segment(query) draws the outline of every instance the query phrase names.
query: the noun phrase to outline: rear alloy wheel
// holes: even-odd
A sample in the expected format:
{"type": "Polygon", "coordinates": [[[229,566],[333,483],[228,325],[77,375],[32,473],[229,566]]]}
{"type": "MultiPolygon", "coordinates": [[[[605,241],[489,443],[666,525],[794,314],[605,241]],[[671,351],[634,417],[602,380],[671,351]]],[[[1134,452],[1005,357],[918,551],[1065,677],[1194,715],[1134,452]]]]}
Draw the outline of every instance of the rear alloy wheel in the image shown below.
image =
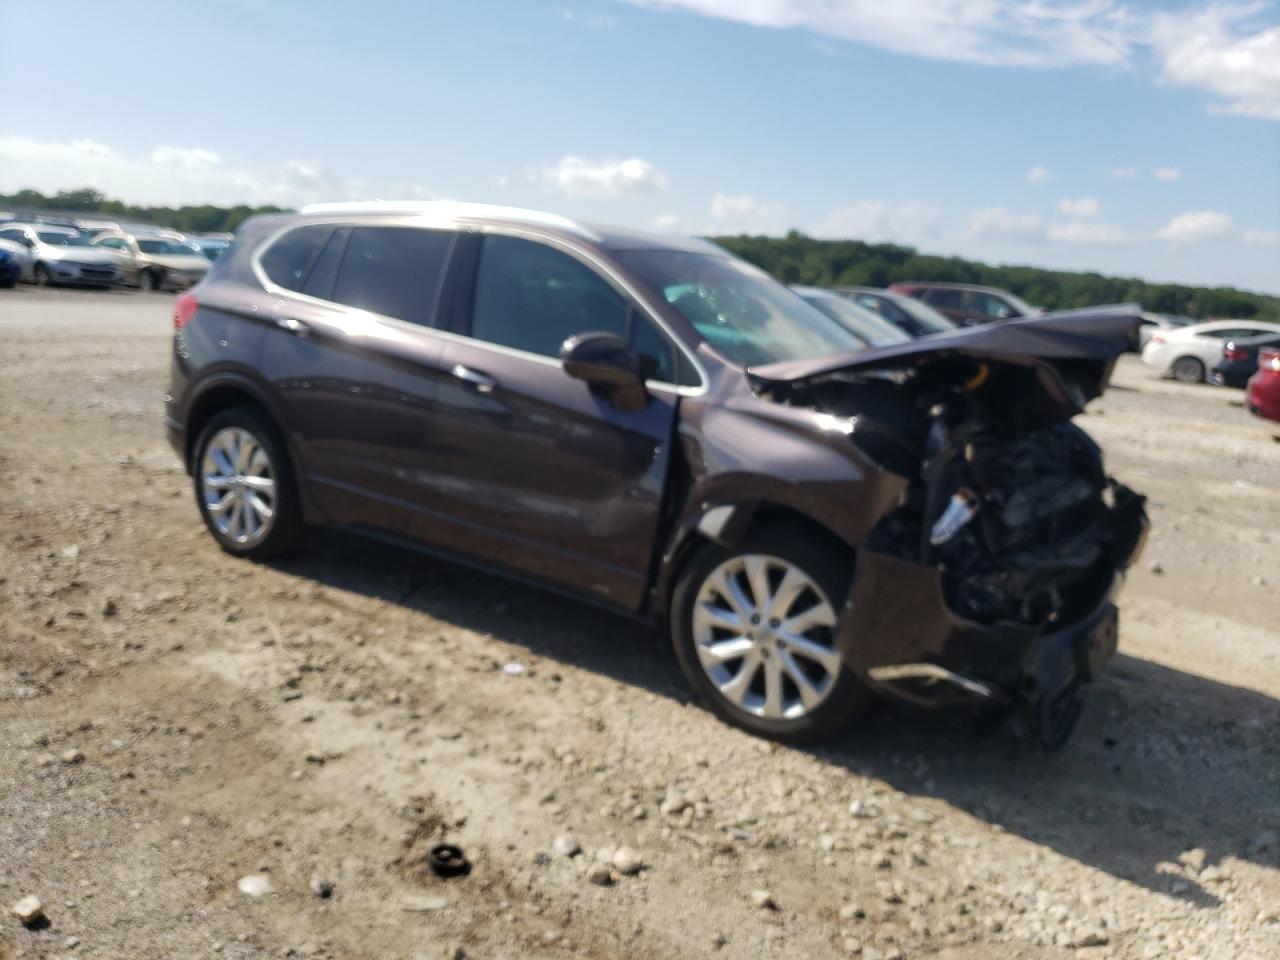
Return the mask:
{"type": "Polygon", "coordinates": [[[1171,369],[1174,378],[1181,382],[1194,384],[1203,382],[1205,378],[1205,367],[1202,361],[1194,357],[1188,356],[1183,356],[1174,361],[1171,369]]]}
{"type": "Polygon", "coordinates": [[[236,408],[216,415],[204,429],[197,447],[194,475],[197,500],[206,526],[224,549],[240,557],[263,558],[282,553],[296,542],[301,527],[300,512],[288,458],[274,430],[258,412],[251,408],[236,408]]]}
{"type": "Polygon", "coordinates": [[[155,272],[148,270],[144,270],[140,273],[139,280],[139,286],[142,291],[154,291],[159,289],[160,284],[155,272]]]}
{"type": "Polygon", "coordinates": [[[720,717],[746,730],[788,742],[810,742],[836,735],[867,703],[870,695],[845,666],[835,643],[838,614],[833,598],[842,598],[849,582],[847,564],[807,539],[785,530],[770,531],[732,548],[709,544],[690,561],[677,588],[672,613],[676,652],[687,678],[720,717]]]}

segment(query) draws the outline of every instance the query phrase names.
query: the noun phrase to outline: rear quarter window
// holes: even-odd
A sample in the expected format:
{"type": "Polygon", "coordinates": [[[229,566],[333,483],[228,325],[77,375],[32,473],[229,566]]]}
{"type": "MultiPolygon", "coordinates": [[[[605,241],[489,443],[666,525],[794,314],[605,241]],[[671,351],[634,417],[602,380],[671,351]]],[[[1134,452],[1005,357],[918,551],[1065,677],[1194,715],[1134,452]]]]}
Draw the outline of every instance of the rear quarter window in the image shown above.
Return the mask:
{"type": "Polygon", "coordinates": [[[272,283],[289,290],[300,291],[304,286],[311,268],[335,229],[333,224],[303,226],[292,229],[276,238],[259,256],[260,267],[272,283]]]}

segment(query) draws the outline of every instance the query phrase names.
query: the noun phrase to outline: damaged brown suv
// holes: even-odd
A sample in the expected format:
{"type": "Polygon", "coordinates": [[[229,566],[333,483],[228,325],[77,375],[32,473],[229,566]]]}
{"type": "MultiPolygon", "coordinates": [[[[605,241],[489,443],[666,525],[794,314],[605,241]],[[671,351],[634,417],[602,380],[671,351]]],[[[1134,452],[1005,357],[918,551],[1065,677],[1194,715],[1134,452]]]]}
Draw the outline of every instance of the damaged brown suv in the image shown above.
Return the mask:
{"type": "Polygon", "coordinates": [[[584,224],[527,210],[439,202],[326,206],[249,221],[200,287],[178,299],[167,422],[173,443],[193,478],[197,504],[210,533],[227,552],[257,559],[291,548],[307,524],[341,526],[562,590],[668,627],[687,679],[720,717],[756,733],[794,742],[830,737],[855,718],[876,692],[931,705],[963,704],[1017,716],[1051,747],[1066,739],[1080,711],[1083,689],[1116,649],[1115,592],[1147,529],[1142,498],[1105,476],[1098,447],[1069,420],[1105,388],[1115,357],[1129,347],[1139,316],[1130,308],[1018,321],[870,349],[768,275],[707,243],[584,224]]]}

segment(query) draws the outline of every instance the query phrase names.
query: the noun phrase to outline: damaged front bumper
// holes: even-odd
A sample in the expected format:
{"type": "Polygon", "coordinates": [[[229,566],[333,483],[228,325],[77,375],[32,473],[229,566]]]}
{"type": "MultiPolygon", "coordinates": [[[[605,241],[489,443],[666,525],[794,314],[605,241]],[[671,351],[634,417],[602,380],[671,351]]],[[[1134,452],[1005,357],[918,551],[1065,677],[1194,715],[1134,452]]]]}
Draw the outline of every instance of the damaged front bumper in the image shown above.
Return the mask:
{"type": "Polygon", "coordinates": [[[967,705],[994,708],[1019,716],[1045,746],[1054,750],[1067,740],[1079,718],[1085,685],[1097,675],[1117,649],[1118,612],[1114,602],[1128,568],[1140,554],[1149,528],[1142,496],[1117,485],[1107,547],[1093,567],[1064,590],[1067,602],[1058,618],[1038,625],[1005,620],[982,624],[956,614],[947,599],[955,578],[940,569],[869,549],[861,552],[836,641],[848,666],[882,692],[926,706],[967,705]]]}

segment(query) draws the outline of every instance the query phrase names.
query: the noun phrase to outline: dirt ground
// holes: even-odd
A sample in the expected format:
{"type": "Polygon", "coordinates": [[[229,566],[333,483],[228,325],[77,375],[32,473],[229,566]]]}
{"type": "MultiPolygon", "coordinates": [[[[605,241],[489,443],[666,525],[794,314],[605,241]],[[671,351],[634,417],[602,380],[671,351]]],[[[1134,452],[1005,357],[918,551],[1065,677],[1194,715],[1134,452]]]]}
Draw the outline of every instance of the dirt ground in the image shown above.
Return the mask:
{"type": "Polygon", "coordinates": [[[951,960],[1086,958],[1278,958],[1280,943],[1280,443],[1239,405],[1240,392],[1159,381],[1134,358],[1123,359],[1114,388],[1080,421],[1104,444],[1113,473],[1150,496],[1154,535],[1122,598],[1121,653],[1094,691],[1075,741],[1054,757],[1018,749],[1005,735],[978,737],[963,718],[885,705],[839,743],[817,751],[776,747],[721,725],[689,699],[664,638],[613,616],[501,580],[336,533],[314,533],[305,552],[261,566],[221,554],[200,524],[187,480],[161,434],[172,297],[161,295],[0,290],[0,958],[414,958],[935,957],[951,960]],[[427,849],[442,838],[462,845],[474,866],[468,876],[441,881],[423,869],[427,849]],[[644,868],[597,886],[587,875],[600,850],[633,848],[644,868]],[[25,930],[8,907],[29,894],[42,900],[48,925],[25,930]],[[264,877],[270,892],[250,897],[236,886],[244,876],[264,877]]]}

